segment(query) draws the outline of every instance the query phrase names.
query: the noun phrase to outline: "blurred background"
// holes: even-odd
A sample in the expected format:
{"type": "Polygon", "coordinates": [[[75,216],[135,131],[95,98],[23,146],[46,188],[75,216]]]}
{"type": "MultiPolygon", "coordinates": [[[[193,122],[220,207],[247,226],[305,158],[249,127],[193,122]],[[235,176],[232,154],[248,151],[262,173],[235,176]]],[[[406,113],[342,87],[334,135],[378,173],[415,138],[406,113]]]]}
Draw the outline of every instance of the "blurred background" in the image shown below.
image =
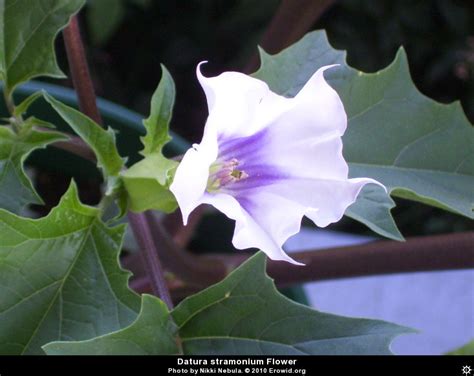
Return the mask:
{"type": "MultiPolygon", "coordinates": [[[[258,43],[273,54],[294,36],[292,26],[307,23],[306,30],[326,29],[331,44],[336,48],[346,50],[349,65],[369,73],[389,65],[400,45],[406,49],[414,83],[423,94],[444,103],[460,100],[468,118],[474,123],[474,2],[470,0],[338,0],[314,0],[320,11],[312,15],[298,9],[299,0],[294,0],[289,12],[276,29],[272,23],[286,1],[274,0],[191,0],[183,1],[161,0],[90,0],[80,19],[92,75],[98,95],[146,116],[149,110],[150,98],[161,78],[160,62],[166,66],[175,80],[177,91],[176,103],[171,129],[191,142],[199,142],[207,114],[204,95],[195,77],[195,65],[204,59],[209,61],[205,68],[206,74],[213,75],[230,69],[250,73],[258,68],[256,53],[258,43]]],[[[426,354],[443,353],[474,338],[474,272],[464,271],[363,278],[315,283],[305,287],[309,302],[318,308],[334,313],[385,319],[419,329],[424,334],[408,336],[396,342],[394,350],[399,353],[426,354]]],[[[397,208],[392,212],[402,233],[407,236],[474,230],[474,221],[433,208],[397,199],[397,208]]],[[[345,219],[326,230],[308,228],[289,242],[288,249],[303,249],[353,244],[372,240],[374,235],[363,226],[350,219],[345,219]]],[[[205,216],[189,246],[196,251],[221,251],[229,248],[234,224],[215,214],[205,216]]],[[[60,173],[43,172],[38,174],[36,183],[49,208],[55,204],[67,187],[70,177],[64,171],[60,173]]],[[[80,178],[81,197],[85,202],[96,203],[100,195],[98,178],[80,178]]],[[[68,72],[62,40],[57,41],[60,65],[68,72]]],[[[72,88],[72,83],[65,79],[61,84],[72,88]]]]}

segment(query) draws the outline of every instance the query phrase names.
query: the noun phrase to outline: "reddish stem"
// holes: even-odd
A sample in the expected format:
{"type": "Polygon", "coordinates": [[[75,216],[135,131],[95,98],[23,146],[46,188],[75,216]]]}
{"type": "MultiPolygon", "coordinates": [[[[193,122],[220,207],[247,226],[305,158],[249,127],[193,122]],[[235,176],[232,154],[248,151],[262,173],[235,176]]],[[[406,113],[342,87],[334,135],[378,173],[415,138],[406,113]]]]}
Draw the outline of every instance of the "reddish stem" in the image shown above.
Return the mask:
{"type": "MultiPolygon", "coordinates": [[[[102,119],[96,103],[96,97],[85,54],[79,28],[77,16],[74,16],[64,31],[64,39],[71,73],[73,80],[74,87],[78,95],[79,106],[82,112],[94,120],[97,124],[102,125],[102,119]]],[[[145,265],[149,273],[149,279],[152,283],[152,289],[171,309],[173,305],[172,302],[158,255],[157,247],[153,240],[148,222],[144,214],[139,214],[129,213],[129,217],[132,228],[137,241],[141,248],[144,259],[145,265]]]]}
{"type": "Polygon", "coordinates": [[[373,275],[379,275],[414,272],[465,269],[474,268],[474,232],[459,233],[408,238],[405,242],[385,241],[378,241],[356,246],[334,248],[325,250],[299,252],[291,255],[307,266],[301,267],[285,264],[281,262],[268,262],[268,273],[282,286],[313,281],[373,275]]]}
{"type": "MultiPolygon", "coordinates": [[[[406,242],[384,241],[378,241],[360,245],[317,250],[312,250],[290,253],[293,258],[305,264],[305,266],[297,266],[282,262],[268,260],[267,272],[273,278],[279,287],[284,287],[308,282],[364,276],[430,271],[469,269],[474,268],[474,232],[459,233],[409,238],[406,242]]],[[[251,254],[239,253],[201,256],[208,262],[225,265],[229,272],[237,267],[249,258],[251,254]]],[[[192,286],[183,286],[172,290],[174,298],[181,298],[208,286],[204,285],[197,289],[192,286]]],[[[140,288],[146,291],[147,286],[143,277],[140,281],[140,288]]]]}
{"type": "Polygon", "coordinates": [[[74,87],[78,97],[79,107],[81,111],[92,119],[98,124],[102,124],[102,119],[96,103],[96,97],[88,66],[84,48],[81,37],[77,16],[74,16],[63,32],[66,50],[71,74],[74,87]]]}
{"type": "Polygon", "coordinates": [[[133,231],[138,244],[142,252],[141,253],[147,273],[154,294],[160,297],[171,310],[173,308],[173,304],[164,275],[162,266],[155,245],[150,227],[146,217],[143,213],[138,214],[129,211],[128,216],[129,222],[133,231]]]}

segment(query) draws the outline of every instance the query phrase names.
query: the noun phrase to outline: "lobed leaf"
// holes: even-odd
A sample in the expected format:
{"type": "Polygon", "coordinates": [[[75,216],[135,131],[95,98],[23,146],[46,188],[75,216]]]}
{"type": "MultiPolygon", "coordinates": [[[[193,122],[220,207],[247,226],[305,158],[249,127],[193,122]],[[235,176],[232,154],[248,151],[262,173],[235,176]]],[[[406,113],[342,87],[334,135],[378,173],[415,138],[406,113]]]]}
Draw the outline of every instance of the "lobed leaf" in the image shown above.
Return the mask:
{"type": "Polygon", "coordinates": [[[76,185],[72,184],[57,207],[46,217],[34,220],[20,217],[0,209],[0,236],[2,240],[0,247],[0,354],[42,354],[41,346],[52,341],[88,339],[126,327],[136,318],[140,300],[127,286],[129,274],[120,268],[118,258],[124,232],[124,226],[109,228],[99,220],[99,210],[79,203],[76,185]]]}
{"type": "Polygon", "coordinates": [[[67,123],[92,149],[95,153],[98,161],[98,166],[102,169],[106,176],[112,177],[118,175],[124,165],[124,160],[118,152],[115,140],[115,133],[111,128],[103,129],[91,119],[77,110],[66,105],[44,92],[43,95],[46,100],[53,108],[67,123]]]}
{"type": "Polygon", "coordinates": [[[375,232],[386,237],[394,240],[403,241],[404,237],[400,232],[393,218],[390,214],[391,209],[396,206],[395,203],[389,195],[382,188],[374,184],[370,184],[365,186],[354,203],[346,210],[345,215],[364,224],[375,232]]]}
{"type": "Polygon", "coordinates": [[[7,94],[9,96],[16,86],[37,76],[65,77],[57,64],[54,52],[54,40],[59,31],[67,25],[71,16],[79,11],[85,0],[1,0],[0,5],[0,79],[4,81],[7,94]]]}
{"type": "Polygon", "coordinates": [[[45,351],[49,354],[61,355],[98,353],[106,355],[131,354],[175,354],[179,351],[186,355],[294,355],[317,354],[390,354],[389,345],[394,337],[412,330],[393,324],[376,320],[348,318],[319,312],[294,302],[286,298],[277,291],[272,281],[265,273],[265,254],[258,253],[242,265],[221,282],[193,296],[187,298],[174,309],[169,317],[163,304],[158,304],[148,297],[143,299],[142,311],[137,320],[126,329],[88,341],[51,343],[45,346],[45,351]],[[179,343],[179,350],[174,344],[179,343]]]}
{"type": "Polygon", "coordinates": [[[17,135],[10,129],[6,127],[0,127],[0,208],[5,209],[16,214],[20,214],[25,207],[30,204],[42,204],[42,201],[36,192],[30,180],[25,173],[23,167],[24,162],[31,152],[39,148],[42,148],[53,142],[66,139],[66,137],[56,132],[46,132],[34,130],[30,130],[27,134],[17,135]]]}
{"type": "Polygon", "coordinates": [[[177,207],[176,197],[168,190],[172,180],[172,176],[177,167],[178,162],[167,159],[160,154],[153,154],[148,156],[122,173],[122,179],[129,196],[129,209],[135,212],[141,212],[151,209],[163,211],[168,213],[174,211],[177,207]]]}
{"type": "Polygon", "coordinates": [[[265,255],[260,252],[249,260],[220,283],[183,301],[171,314],[178,326],[183,348],[185,354],[223,355],[227,354],[284,355],[329,354],[333,355],[390,354],[389,345],[395,336],[412,331],[394,324],[376,320],[348,318],[320,312],[294,302],[286,298],[277,291],[273,282],[265,273],[265,255]]]}
{"type": "Polygon", "coordinates": [[[48,344],[43,347],[44,351],[49,355],[152,355],[156,354],[165,355],[179,354],[179,349],[176,340],[176,326],[171,319],[166,305],[156,297],[144,294],[142,297],[142,306],[137,318],[130,326],[122,330],[95,338],[90,340],[73,342],[53,342],[48,344]]]}
{"type": "MultiPolygon", "coordinates": [[[[392,64],[382,71],[372,74],[363,73],[348,66],[345,61],[345,53],[333,49],[329,44],[324,31],[316,31],[309,34],[294,45],[280,53],[272,56],[261,51],[261,68],[253,75],[267,82],[274,91],[285,96],[294,96],[319,67],[334,64],[338,65],[325,73],[328,82],[337,90],[343,101],[348,117],[348,128],[343,138],[344,146],[344,155],[349,164],[351,177],[371,177],[383,183],[392,195],[409,199],[450,210],[474,219],[474,129],[465,117],[459,104],[442,105],[422,95],[411,81],[405,53],[401,49],[392,64]]],[[[391,202],[389,198],[382,199],[380,192],[373,191],[360,197],[357,203],[348,210],[348,215],[366,224],[381,235],[397,239],[400,235],[394,224],[390,214],[391,202]]]]}
{"type": "Polygon", "coordinates": [[[171,119],[175,96],[175,88],[173,78],[162,64],[162,77],[159,84],[152,97],[151,103],[150,116],[143,122],[146,130],[146,135],[141,138],[144,148],[141,153],[146,157],[121,174],[125,188],[129,196],[129,203],[131,211],[140,212],[151,209],[163,211],[168,213],[174,211],[177,207],[176,199],[169,189],[178,162],[165,158],[162,152],[163,148],[171,139],[169,132],[169,124],[171,119]]]}
{"type": "Polygon", "coordinates": [[[171,120],[175,97],[175,87],[173,79],[167,69],[161,64],[162,74],[160,82],[152,97],[150,113],[149,117],[143,122],[147,133],[141,140],[144,146],[142,153],[145,156],[156,153],[162,153],[163,146],[171,140],[169,133],[169,124],[171,120]]]}

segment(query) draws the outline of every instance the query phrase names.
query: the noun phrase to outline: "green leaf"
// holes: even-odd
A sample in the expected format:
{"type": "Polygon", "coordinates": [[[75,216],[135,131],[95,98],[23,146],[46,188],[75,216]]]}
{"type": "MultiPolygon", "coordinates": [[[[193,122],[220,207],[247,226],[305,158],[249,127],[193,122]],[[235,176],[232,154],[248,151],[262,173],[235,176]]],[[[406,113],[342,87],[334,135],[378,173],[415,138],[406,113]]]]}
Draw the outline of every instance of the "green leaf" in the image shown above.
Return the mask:
{"type": "Polygon", "coordinates": [[[165,158],[162,153],[162,149],[171,139],[169,132],[169,124],[172,116],[175,94],[175,88],[173,78],[162,64],[162,78],[152,97],[151,104],[150,116],[143,122],[146,130],[146,135],[141,138],[144,148],[141,153],[146,157],[121,174],[125,188],[129,196],[130,209],[135,212],[139,212],[151,209],[159,210],[168,213],[174,211],[177,207],[176,199],[169,189],[173,177],[178,164],[176,161],[165,158]]]}
{"type": "MultiPolygon", "coordinates": [[[[345,159],[349,162],[351,176],[371,177],[383,183],[393,195],[444,208],[474,219],[474,130],[465,117],[459,104],[442,105],[422,95],[411,82],[405,54],[401,49],[394,62],[387,68],[374,74],[363,73],[347,66],[344,53],[333,49],[329,44],[323,30],[309,34],[296,44],[277,55],[271,56],[261,51],[262,66],[254,75],[267,82],[275,92],[288,96],[294,96],[318,68],[332,64],[340,64],[324,73],[329,83],[337,90],[343,100],[348,117],[348,128],[343,138],[345,159]]],[[[387,199],[381,201],[379,192],[371,200],[380,202],[379,214],[385,211],[383,217],[379,215],[377,219],[362,212],[359,219],[381,234],[386,235],[388,230],[392,238],[399,237],[398,232],[383,225],[392,222],[387,209],[387,199]]]]}
{"type": "Polygon", "coordinates": [[[386,322],[375,320],[348,318],[319,312],[294,302],[286,298],[277,291],[272,281],[265,273],[265,255],[260,252],[250,259],[220,283],[184,300],[171,314],[178,327],[183,348],[185,354],[227,355],[235,354],[270,355],[335,354],[390,354],[389,345],[394,337],[412,330],[386,322]]]}
{"type": "Polygon", "coordinates": [[[345,154],[350,163],[352,176],[369,176],[380,181],[390,190],[392,195],[447,209],[474,219],[474,129],[465,116],[459,103],[448,105],[439,104],[420,94],[411,81],[405,54],[401,49],[392,65],[377,75],[361,75],[353,81],[351,88],[346,88],[346,92],[352,91],[352,96],[360,99],[350,107],[350,124],[345,138],[346,144],[345,154]],[[365,94],[372,92],[370,98],[365,94]]]}
{"type": "Polygon", "coordinates": [[[473,340],[461,347],[452,351],[448,352],[446,355],[474,355],[474,340],[473,340]]]}
{"type": "Polygon", "coordinates": [[[272,281],[265,273],[265,254],[259,253],[242,265],[221,282],[197,294],[186,299],[169,314],[164,304],[151,297],[144,297],[141,313],[135,322],[123,330],[87,341],[51,343],[43,347],[47,353],[56,355],[89,354],[118,355],[122,354],[149,355],[175,354],[179,351],[187,355],[287,355],[320,354],[390,354],[389,345],[394,337],[413,330],[393,324],[376,320],[348,318],[319,312],[289,300],[277,291],[272,281]],[[175,346],[180,343],[180,350],[175,346]]]}
{"type": "Polygon", "coordinates": [[[39,119],[33,116],[31,116],[24,120],[22,127],[22,129],[26,127],[30,129],[34,127],[38,127],[54,129],[56,128],[56,126],[50,122],[39,119]]]}
{"type": "Polygon", "coordinates": [[[150,115],[144,122],[145,127],[147,132],[146,136],[142,137],[142,142],[144,146],[142,153],[145,156],[156,153],[161,153],[163,146],[171,140],[169,133],[169,124],[171,120],[175,96],[175,86],[172,77],[165,67],[161,64],[162,72],[162,77],[160,82],[152,97],[150,115]]]}
{"type": "Polygon", "coordinates": [[[91,119],[80,112],[58,101],[44,92],[43,94],[47,102],[49,102],[54,109],[68,124],[92,149],[96,154],[98,162],[98,166],[102,169],[106,176],[117,176],[124,165],[124,159],[119,155],[115,141],[115,132],[110,127],[106,130],[102,128],[91,119]]]}
{"type": "Polygon", "coordinates": [[[36,76],[65,77],[57,64],[54,52],[54,39],[61,29],[67,25],[71,16],[79,11],[85,0],[1,0],[0,5],[0,77],[5,83],[8,96],[18,84],[27,81],[36,76]]]}
{"type": "Polygon", "coordinates": [[[169,185],[171,184],[174,173],[178,165],[176,161],[167,159],[160,154],[151,154],[122,173],[122,177],[126,191],[128,192],[129,198],[130,209],[135,212],[140,212],[151,209],[159,210],[168,213],[174,211],[177,207],[177,203],[175,197],[169,190],[169,185]]]}
{"type": "Polygon", "coordinates": [[[88,0],[87,17],[87,22],[93,44],[101,45],[107,42],[120,25],[126,14],[126,9],[123,0],[88,0]]]}
{"type": "Polygon", "coordinates": [[[124,232],[124,226],[109,228],[100,221],[98,210],[79,203],[76,185],[72,184],[57,207],[46,217],[34,220],[22,218],[0,209],[0,232],[2,241],[0,245],[0,354],[42,354],[41,346],[52,341],[89,339],[128,326],[136,317],[139,307],[139,298],[127,288],[129,274],[119,267],[118,256],[124,232]]]}
{"type": "Polygon", "coordinates": [[[25,135],[17,135],[10,129],[6,127],[0,127],[0,207],[19,215],[25,207],[30,204],[42,204],[42,200],[35,191],[31,182],[23,170],[23,163],[30,153],[36,149],[44,147],[53,142],[66,139],[66,137],[56,132],[43,132],[32,130],[25,135]]]}
{"type": "Polygon", "coordinates": [[[44,351],[49,355],[151,355],[158,354],[162,355],[169,354],[178,354],[179,351],[176,340],[177,329],[175,324],[170,319],[170,315],[166,306],[163,302],[155,297],[148,295],[142,295],[142,306],[139,314],[136,320],[128,327],[122,330],[86,341],[68,342],[55,342],[48,344],[43,347],[44,351]]]}
{"type": "Polygon", "coordinates": [[[17,117],[19,117],[25,113],[27,111],[31,104],[33,104],[38,98],[42,96],[42,92],[35,92],[22,101],[19,105],[15,106],[14,112],[13,115],[17,117]]]}
{"type": "Polygon", "coordinates": [[[103,212],[103,219],[106,220],[106,223],[113,223],[126,215],[128,211],[129,207],[129,199],[127,191],[125,190],[123,180],[119,177],[114,177],[110,179],[109,178],[109,182],[105,196],[99,206],[103,212]]]}
{"type": "Polygon", "coordinates": [[[395,205],[394,201],[386,193],[382,188],[373,184],[365,186],[359,195],[357,201],[346,210],[345,215],[364,224],[375,232],[393,240],[403,241],[404,237],[399,231],[394,220],[390,213],[390,211],[395,205]]]}

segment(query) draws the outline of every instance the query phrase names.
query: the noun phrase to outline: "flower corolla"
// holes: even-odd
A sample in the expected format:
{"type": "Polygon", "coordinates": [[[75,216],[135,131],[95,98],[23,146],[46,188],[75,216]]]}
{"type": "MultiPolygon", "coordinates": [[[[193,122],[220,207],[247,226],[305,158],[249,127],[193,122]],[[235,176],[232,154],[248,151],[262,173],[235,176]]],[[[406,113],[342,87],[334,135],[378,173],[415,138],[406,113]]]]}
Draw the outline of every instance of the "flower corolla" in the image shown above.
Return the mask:
{"type": "Polygon", "coordinates": [[[278,95],[271,91],[265,82],[238,72],[226,72],[210,78],[201,75],[200,64],[197,69],[197,76],[206,96],[209,113],[202,140],[187,151],[177,169],[173,182],[170,187],[180,207],[185,225],[190,213],[200,204],[210,204],[236,222],[232,243],[237,249],[258,248],[264,252],[272,259],[299,264],[284,252],[282,246],[288,238],[299,232],[304,215],[321,228],[341,219],[345,211],[355,200],[365,184],[378,182],[368,178],[348,178],[348,166],[343,157],[341,137],[347,127],[347,117],[341,100],[336,92],[327,83],[322,73],[331,66],[322,67],[312,76],[295,97],[289,98],[278,95]]]}

